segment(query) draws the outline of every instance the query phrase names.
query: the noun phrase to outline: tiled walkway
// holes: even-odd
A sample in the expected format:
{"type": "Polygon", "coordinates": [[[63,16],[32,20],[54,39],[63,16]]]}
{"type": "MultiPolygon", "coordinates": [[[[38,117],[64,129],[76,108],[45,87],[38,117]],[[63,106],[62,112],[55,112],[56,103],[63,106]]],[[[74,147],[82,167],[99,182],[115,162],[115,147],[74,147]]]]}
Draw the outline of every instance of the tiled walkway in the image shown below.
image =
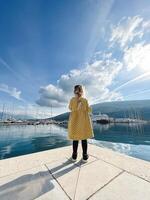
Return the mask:
{"type": "Polygon", "coordinates": [[[30,200],[34,199],[41,200],[69,200],[67,199],[83,200],[87,199],[94,200],[150,200],[150,163],[139,159],[134,158],[109,150],[105,148],[101,148],[92,144],[89,144],[88,152],[90,156],[88,163],[82,163],[81,159],[82,153],[81,144],[79,144],[78,159],[74,164],[70,159],[72,151],[72,146],[69,146],[55,149],[26,155],[3,160],[0,161],[0,200],[30,200]]]}

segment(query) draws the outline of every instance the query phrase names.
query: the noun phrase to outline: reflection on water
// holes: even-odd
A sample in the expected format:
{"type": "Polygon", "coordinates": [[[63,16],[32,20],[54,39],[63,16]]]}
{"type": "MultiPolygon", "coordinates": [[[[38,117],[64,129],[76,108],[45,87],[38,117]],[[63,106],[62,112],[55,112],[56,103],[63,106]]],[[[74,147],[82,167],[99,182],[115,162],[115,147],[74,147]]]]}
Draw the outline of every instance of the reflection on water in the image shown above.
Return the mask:
{"type": "Polygon", "coordinates": [[[115,125],[111,124],[104,125],[94,124],[94,131],[95,135],[94,140],[90,140],[90,142],[102,147],[106,147],[119,152],[124,153],[131,156],[150,161],[150,124],[119,124],[115,125]]]}
{"type": "MultiPolygon", "coordinates": [[[[73,142],[67,140],[67,127],[63,125],[64,126],[52,125],[41,125],[37,126],[0,126],[0,159],[2,159],[20,155],[41,151],[55,148],[69,145],[73,142]]],[[[94,123],[93,125],[94,131],[94,139],[89,139],[89,143],[93,143],[97,145],[102,147],[106,147],[125,154],[146,160],[150,161],[150,132],[149,134],[150,129],[150,125],[147,124],[143,125],[131,124],[133,125],[123,124],[119,124],[115,125],[111,124],[102,125],[94,123]]]]}
{"type": "Polygon", "coordinates": [[[1,159],[31,153],[55,148],[65,146],[70,144],[70,141],[66,140],[66,130],[65,128],[54,125],[46,126],[48,125],[42,126],[43,125],[39,126],[1,126],[0,129],[0,157],[1,159]]]}

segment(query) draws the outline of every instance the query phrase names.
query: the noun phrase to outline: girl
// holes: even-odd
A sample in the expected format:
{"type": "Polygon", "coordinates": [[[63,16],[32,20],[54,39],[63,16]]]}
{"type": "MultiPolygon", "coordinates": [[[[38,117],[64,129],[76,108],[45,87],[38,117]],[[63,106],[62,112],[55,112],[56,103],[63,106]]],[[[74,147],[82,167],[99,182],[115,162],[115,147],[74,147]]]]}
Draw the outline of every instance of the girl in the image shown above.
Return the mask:
{"type": "Polygon", "coordinates": [[[79,140],[81,140],[82,144],[82,159],[85,163],[87,161],[89,156],[87,153],[87,139],[90,138],[94,137],[94,135],[92,123],[89,113],[92,113],[92,108],[89,106],[88,101],[87,99],[83,97],[83,90],[82,85],[75,85],[74,88],[74,92],[75,96],[70,99],[69,105],[68,107],[71,111],[69,116],[68,127],[68,139],[73,140],[73,146],[72,161],[76,161],[77,157],[77,153],[79,140]]]}

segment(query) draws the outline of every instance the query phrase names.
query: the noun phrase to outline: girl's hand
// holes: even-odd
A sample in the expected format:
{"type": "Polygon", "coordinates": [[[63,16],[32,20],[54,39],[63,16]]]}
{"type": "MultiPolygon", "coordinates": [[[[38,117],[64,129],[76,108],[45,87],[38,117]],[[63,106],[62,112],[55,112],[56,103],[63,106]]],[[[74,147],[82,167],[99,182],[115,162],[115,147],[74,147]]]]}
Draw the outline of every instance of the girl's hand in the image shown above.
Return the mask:
{"type": "Polygon", "coordinates": [[[82,102],[80,101],[78,101],[78,108],[76,109],[80,109],[82,106],[82,102]]]}

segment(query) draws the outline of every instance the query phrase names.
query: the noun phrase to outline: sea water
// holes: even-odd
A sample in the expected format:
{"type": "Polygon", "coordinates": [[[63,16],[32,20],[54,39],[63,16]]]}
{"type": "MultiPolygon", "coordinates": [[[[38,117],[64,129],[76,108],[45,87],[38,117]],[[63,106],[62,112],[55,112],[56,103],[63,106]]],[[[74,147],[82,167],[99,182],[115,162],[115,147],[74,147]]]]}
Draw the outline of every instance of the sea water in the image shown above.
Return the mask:
{"type": "MultiPolygon", "coordinates": [[[[72,144],[73,141],[67,140],[67,125],[56,125],[52,124],[50,125],[22,125],[24,126],[18,125],[0,126],[0,159],[3,159],[21,155],[52,149],[65,146],[72,144]]],[[[138,158],[145,160],[150,161],[150,124],[108,124],[104,125],[93,123],[94,135],[94,139],[88,139],[88,142],[103,147],[109,148],[116,151],[138,158]]]]}

